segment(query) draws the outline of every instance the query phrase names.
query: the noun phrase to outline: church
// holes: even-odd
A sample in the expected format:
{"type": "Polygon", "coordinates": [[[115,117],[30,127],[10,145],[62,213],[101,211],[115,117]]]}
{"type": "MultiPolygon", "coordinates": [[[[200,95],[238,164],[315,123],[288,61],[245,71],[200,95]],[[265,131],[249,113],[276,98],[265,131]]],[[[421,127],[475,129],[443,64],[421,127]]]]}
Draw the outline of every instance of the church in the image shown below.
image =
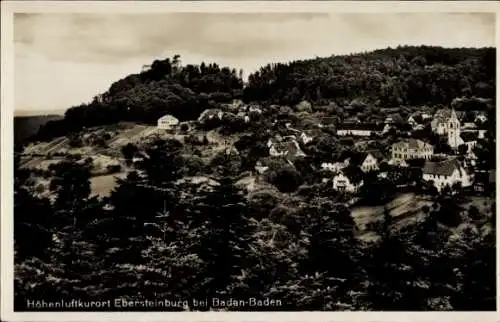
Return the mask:
{"type": "Polygon", "coordinates": [[[446,109],[438,110],[434,116],[431,125],[432,131],[440,135],[447,137],[447,143],[451,148],[456,150],[459,146],[464,144],[464,141],[461,136],[461,123],[457,115],[457,112],[453,109],[446,109]]]}

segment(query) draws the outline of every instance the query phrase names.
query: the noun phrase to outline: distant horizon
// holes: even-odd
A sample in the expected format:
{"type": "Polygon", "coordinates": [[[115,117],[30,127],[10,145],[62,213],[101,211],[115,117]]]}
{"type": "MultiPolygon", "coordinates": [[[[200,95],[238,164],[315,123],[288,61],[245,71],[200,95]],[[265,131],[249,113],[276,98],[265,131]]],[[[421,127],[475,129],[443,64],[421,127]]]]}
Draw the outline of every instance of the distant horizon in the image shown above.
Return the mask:
{"type": "Polygon", "coordinates": [[[73,106],[90,102],[93,97],[108,90],[112,83],[131,74],[139,73],[144,65],[148,65],[156,59],[164,59],[179,53],[183,65],[207,62],[244,70],[244,79],[265,64],[354,54],[401,46],[433,46],[447,48],[495,48],[495,15],[490,13],[394,13],[366,14],[345,13],[339,14],[311,13],[167,13],[163,14],[16,14],[14,21],[15,72],[15,114],[44,114],[55,111],[62,112],[73,106]]]}

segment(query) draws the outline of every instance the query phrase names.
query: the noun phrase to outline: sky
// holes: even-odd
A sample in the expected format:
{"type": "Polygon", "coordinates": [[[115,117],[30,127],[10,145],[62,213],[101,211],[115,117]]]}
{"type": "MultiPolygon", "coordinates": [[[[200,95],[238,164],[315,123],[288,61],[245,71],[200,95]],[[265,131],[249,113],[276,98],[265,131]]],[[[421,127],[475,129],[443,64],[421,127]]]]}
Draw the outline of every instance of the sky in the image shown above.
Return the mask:
{"type": "Polygon", "coordinates": [[[472,47],[495,46],[495,19],[493,14],[395,13],[371,14],[279,13],[165,13],[136,15],[128,14],[113,15],[107,14],[23,14],[14,15],[15,112],[64,110],[72,106],[91,101],[94,96],[107,90],[112,83],[130,74],[140,72],[143,65],[149,64],[155,59],[162,59],[179,53],[183,63],[216,62],[221,65],[244,69],[245,76],[268,63],[352,53],[401,45],[433,45],[449,47],[472,47]]]}

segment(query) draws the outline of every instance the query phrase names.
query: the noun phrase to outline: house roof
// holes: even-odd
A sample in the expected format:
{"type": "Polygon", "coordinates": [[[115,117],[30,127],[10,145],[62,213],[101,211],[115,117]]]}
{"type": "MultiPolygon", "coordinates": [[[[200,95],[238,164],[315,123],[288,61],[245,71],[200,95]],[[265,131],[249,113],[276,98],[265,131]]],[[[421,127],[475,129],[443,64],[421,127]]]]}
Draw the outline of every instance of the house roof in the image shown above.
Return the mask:
{"type": "Polygon", "coordinates": [[[370,154],[374,157],[374,158],[379,160],[383,158],[382,153],[381,155],[380,151],[372,150],[374,151],[358,152],[348,152],[341,154],[341,161],[348,159],[349,159],[349,164],[353,166],[361,166],[361,165],[370,154]]]}
{"type": "Polygon", "coordinates": [[[366,155],[370,154],[379,161],[385,158],[384,154],[381,151],[377,150],[369,150],[365,152],[368,154],[366,155]]]}
{"type": "Polygon", "coordinates": [[[477,141],[478,135],[477,137],[477,133],[471,132],[462,132],[460,135],[464,142],[470,142],[477,141]]]}
{"type": "Polygon", "coordinates": [[[173,116],[169,114],[163,116],[157,121],[167,121],[167,120],[173,123],[178,123],[179,121],[178,119],[173,116]]]}
{"type": "Polygon", "coordinates": [[[447,176],[451,176],[455,170],[459,170],[461,177],[463,174],[463,168],[460,163],[457,159],[451,159],[447,160],[438,162],[426,161],[423,171],[424,174],[437,175],[447,176]]]}
{"type": "Polygon", "coordinates": [[[410,139],[404,140],[393,144],[393,147],[408,149],[420,149],[430,148],[434,147],[430,144],[420,140],[411,138],[410,139]]]}
{"type": "Polygon", "coordinates": [[[302,131],[304,133],[309,136],[315,137],[320,136],[324,133],[323,132],[317,129],[311,129],[302,131]]]}
{"type": "Polygon", "coordinates": [[[339,126],[339,130],[355,130],[374,131],[383,131],[385,124],[383,123],[356,123],[352,122],[354,123],[343,123],[343,124],[339,126]]]}
{"type": "Polygon", "coordinates": [[[320,124],[327,125],[335,125],[337,122],[337,117],[324,117],[320,119],[320,124]]]}
{"type": "Polygon", "coordinates": [[[210,117],[214,117],[219,115],[217,114],[224,112],[220,109],[214,108],[210,109],[207,109],[202,112],[198,118],[198,121],[200,121],[210,117]]]}
{"type": "Polygon", "coordinates": [[[347,177],[348,177],[351,182],[351,183],[356,184],[361,182],[362,180],[362,174],[360,169],[356,167],[349,166],[341,170],[341,174],[342,174],[347,177]]]}
{"type": "Polygon", "coordinates": [[[289,140],[291,141],[280,142],[273,145],[276,150],[281,153],[282,152],[288,152],[289,155],[296,155],[302,152],[299,147],[297,142],[294,140],[289,140]]]}

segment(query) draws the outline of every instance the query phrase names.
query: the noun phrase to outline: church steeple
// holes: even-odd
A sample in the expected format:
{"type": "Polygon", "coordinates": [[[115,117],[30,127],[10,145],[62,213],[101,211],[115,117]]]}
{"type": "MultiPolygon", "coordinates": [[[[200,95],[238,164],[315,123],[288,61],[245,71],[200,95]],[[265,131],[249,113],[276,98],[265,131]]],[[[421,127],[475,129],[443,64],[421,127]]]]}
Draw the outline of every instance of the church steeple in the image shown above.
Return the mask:
{"type": "Polygon", "coordinates": [[[448,124],[447,128],[448,134],[448,143],[450,147],[454,149],[458,148],[459,145],[463,143],[460,136],[460,122],[456,113],[456,112],[452,106],[450,117],[448,120],[448,124]]]}
{"type": "Polygon", "coordinates": [[[458,117],[454,108],[452,106],[450,117],[450,119],[454,121],[454,120],[458,120],[458,117]]]}

